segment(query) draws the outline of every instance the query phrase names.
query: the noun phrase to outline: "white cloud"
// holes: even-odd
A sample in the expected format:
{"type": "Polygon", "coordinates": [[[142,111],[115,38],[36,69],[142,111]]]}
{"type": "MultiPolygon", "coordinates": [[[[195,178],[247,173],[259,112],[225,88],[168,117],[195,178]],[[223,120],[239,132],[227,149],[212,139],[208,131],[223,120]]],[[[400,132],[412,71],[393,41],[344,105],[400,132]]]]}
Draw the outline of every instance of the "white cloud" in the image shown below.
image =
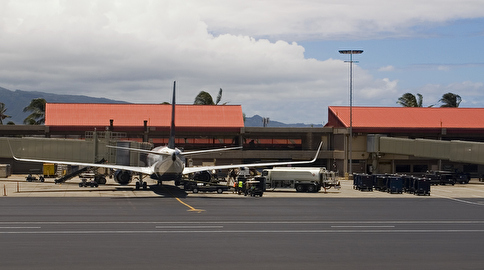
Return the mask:
{"type": "MultiPolygon", "coordinates": [[[[329,59],[322,61],[304,58],[304,48],[292,41],[339,37],[354,38],[364,34],[367,38],[378,35],[400,35],[411,32],[411,28],[417,24],[428,22],[442,23],[452,19],[482,16],[484,7],[479,1],[459,1],[459,9],[455,9],[455,1],[403,1],[397,3],[385,1],[194,1],[66,1],[0,0],[0,62],[0,86],[5,88],[71,94],[81,94],[137,102],[155,103],[168,101],[173,79],[179,83],[179,103],[191,103],[198,92],[204,90],[216,95],[219,88],[224,88],[223,101],[241,105],[249,117],[256,113],[278,121],[316,123],[326,121],[327,105],[348,105],[348,67],[342,60],[329,59]]],[[[373,78],[368,72],[355,66],[355,104],[376,105],[390,101],[394,105],[398,89],[397,80],[373,78]]],[[[389,71],[394,67],[388,66],[382,69],[389,71]]]]}
{"type": "Polygon", "coordinates": [[[378,69],[378,71],[383,72],[390,72],[395,70],[395,67],[391,65],[383,67],[382,67],[378,69]]]}
{"type": "Polygon", "coordinates": [[[296,1],[289,0],[257,1],[233,1],[216,0],[207,2],[197,2],[201,17],[209,25],[208,29],[216,33],[223,33],[228,32],[251,36],[288,37],[303,39],[310,38],[347,38],[364,37],[369,38],[379,34],[385,33],[390,36],[401,36],[409,33],[411,27],[428,23],[440,23],[456,19],[481,17],[484,13],[484,7],[481,1],[477,0],[454,1],[450,0],[443,1],[439,0],[420,1],[416,0],[402,1],[393,1],[371,0],[367,1],[351,0],[318,0],[296,1]],[[212,8],[217,5],[217,9],[212,8]]]}
{"type": "Polygon", "coordinates": [[[449,65],[438,65],[437,68],[437,70],[442,71],[449,71],[451,69],[449,65]]]}

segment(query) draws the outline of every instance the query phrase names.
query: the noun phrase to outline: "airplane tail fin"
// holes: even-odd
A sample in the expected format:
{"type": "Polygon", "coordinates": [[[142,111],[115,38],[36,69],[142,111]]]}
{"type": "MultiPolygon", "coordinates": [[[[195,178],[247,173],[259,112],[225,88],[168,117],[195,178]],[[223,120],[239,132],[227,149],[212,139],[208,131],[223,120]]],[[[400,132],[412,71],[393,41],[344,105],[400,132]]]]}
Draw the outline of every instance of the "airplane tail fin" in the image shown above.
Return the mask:
{"type": "Polygon", "coordinates": [[[170,135],[168,144],[168,148],[173,149],[175,149],[175,97],[176,81],[174,81],[173,91],[172,106],[172,115],[171,120],[170,135]]]}

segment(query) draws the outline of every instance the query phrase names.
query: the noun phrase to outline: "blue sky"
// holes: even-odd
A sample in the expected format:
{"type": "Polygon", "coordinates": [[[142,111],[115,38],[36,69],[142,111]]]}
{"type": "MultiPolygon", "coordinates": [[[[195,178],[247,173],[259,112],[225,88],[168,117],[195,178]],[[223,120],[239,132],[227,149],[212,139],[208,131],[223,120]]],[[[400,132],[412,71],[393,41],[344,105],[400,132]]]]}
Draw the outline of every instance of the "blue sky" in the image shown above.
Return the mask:
{"type": "MultiPolygon", "coordinates": [[[[348,60],[348,55],[339,55],[338,51],[342,49],[364,49],[364,54],[354,56],[354,60],[359,61],[357,65],[371,73],[375,77],[387,77],[391,80],[398,80],[400,90],[415,93],[422,92],[422,88],[429,84],[446,86],[454,83],[471,82],[484,82],[484,54],[482,50],[484,43],[484,18],[453,21],[445,23],[444,25],[421,29],[416,29],[415,36],[399,38],[387,38],[368,40],[340,40],[306,41],[298,43],[305,48],[305,57],[323,60],[330,58],[348,60]]],[[[466,96],[465,89],[447,89],[452,92],[459,95],[468,102],[462,103],[463,107],[475,107],[466,96]]],[[[424,95],[424,105],[436,104],[438,100],[426,100],[424,95]]],[[[380,104],[376,101],[374,105],[393,106],[396,104],[380,104]]],[[[484,99],[477,101],[480,107],[484,105],[484,99]]],[[[358,100],[354,99],[355,104],[358,104],[358,100]]],[[[358,83],[354,81],[356,89],[358,83]]]]}
{"type": "Polygon", "coordinates": [[[484,107],[484,57],[482,51],[484,32],[484,6],[481,0],[416,0],[398,1],[376,0],[230,0],[182,0],[103,0],[64,1],[54,0],[0,0],[0,87],[63,94],[80,94],[139,103],[160,103],[170,100],[171,87],[176,79],[178,88],[177,103],[192,104],[196,95],[202,90],[216,96],[220,88],[224,89],[222,103],[240,105],[247,116],[257,115],[286,123],[306,123],[321,124],[327,122],[327,106],[349,105],[347,56],[337,53],[342,49],[363,49],[364,53],[353,58],[359,62],[354,69],[354,104],[358,106],[397,106],[396,100],[406,92],[423,94],[425,105],[436,105],[444,93],[452,92],[462,97],[461,107],[484,107]]]}

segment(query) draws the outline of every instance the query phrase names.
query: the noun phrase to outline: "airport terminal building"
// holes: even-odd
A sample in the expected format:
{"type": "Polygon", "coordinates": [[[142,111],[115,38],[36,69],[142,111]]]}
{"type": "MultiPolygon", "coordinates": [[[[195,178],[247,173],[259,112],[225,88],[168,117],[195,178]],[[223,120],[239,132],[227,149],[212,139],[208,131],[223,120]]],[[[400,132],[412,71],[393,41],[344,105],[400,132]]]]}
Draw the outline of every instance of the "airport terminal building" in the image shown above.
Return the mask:
{"type": "MultiPolygon", "coordinates": [[[[352,107],[352,122],[350,123],[350,107],[328,106],[328,120],[325,127],[301,128],[245,127],[241,105],[177,105],[175,114],[176,136],[176,147],[186,150],[193,150],[237,146],[243,146],[243,150],[237,150],[188,158],[189,165],[195,166],[210,163],[220,165],[264,161],[296,161],[312,159],[321,140],[324,146],[314,166],[326,167],[330,170],[337,171],[341,176],[350,171],[354,173],[400,173],[417,174],[431,170],[456,170],[478,175],[484,174],[479,155],[484,156],[484,147],[480,146],[484,138],[484,108],[417,108],[395,107],[352,107]],[[454,159],[455,144],[463,141],[468,142],[473,157],[454,159]],[[350,125],[354,131],[350,137],[350,125]],[[350,155],[352,167],[349,168],[350,155]]],[[[26,143],[39,144],[41,140],[53,140],[64,144],[71,142],[82,149],[70,152],[86,151],[81,160],[91,162],[101,156],[111,159],[107,150],[90,149],[99,145],[92,142],[95,138],[123,142],[129,141],[154,146],[166,145],[170,134],[171,105],[157,104],[72,104],[48,103],[46,107],[46,120],[44,126],[0,126],[0,146],[2,150],[1,163],[12,163],[14,171],[25,170],[25,166],[15,166],[5,143],[5,138],[14,136],[34,137],[35,141],[26,143]],[[79,141],[90,143],[88,147],[80,145],[79,141]]],[[[29,155],[41,158],[43,155],[54,156],[63,150],[49,146],[29,155]]]]}

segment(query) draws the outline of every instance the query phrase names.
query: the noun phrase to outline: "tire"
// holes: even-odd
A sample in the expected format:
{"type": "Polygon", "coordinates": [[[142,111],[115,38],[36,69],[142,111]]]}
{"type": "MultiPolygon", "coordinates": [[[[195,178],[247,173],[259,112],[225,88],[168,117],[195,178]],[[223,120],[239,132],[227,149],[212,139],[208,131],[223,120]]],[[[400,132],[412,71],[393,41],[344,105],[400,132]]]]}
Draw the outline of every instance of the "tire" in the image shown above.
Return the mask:
{"type": "Polygon", "coordinates": [[[136,182],[135,186],[136,190],[139,190],[140,188],[140,183],[138,182],[136,182]]]}
{"type": "Polygon", "coordinates": [[[302,185],[296,185],[295,188],[297,192],[304,192],[305,191],[305,187],[302,185]]]}
{"type": "Polygon", "coordinates": [[[222,188],[218,188],[217,191],[218,194],[222,194],[223,193],[223,189],[222,188]]]}
{"type": "Polygon", "coordinates": [[[147,182],[143,182],[142,186],[143,190],[147,190],[148,186],[147,188],[147,182]]]}
{"type": "Polygon", "coordinates": [[[307,187],[307,191],[311,193],[317,192],[316,191],[316,186],[311,184],[312,185],[308,185],[307,187]]]}
{"type": "Polygon", "coordinates": [[[83,187],[83,183],[79,183],[79,187],[83,187]]]}
{"type": "Polygon", "coordinates": [[[194,193],[198,193],[199,192],[198,188],[194,187],[196,188],[193,188],[192,192],[194,193]]]}
{"type": "Polygon", "coordinates": [[[107,182],[105,177],[104,176],[100,176],[102,177],[99,177],[98,182],[98,184],[102,184],[103,185],[107,183],[105,182],[107,182]]]}

